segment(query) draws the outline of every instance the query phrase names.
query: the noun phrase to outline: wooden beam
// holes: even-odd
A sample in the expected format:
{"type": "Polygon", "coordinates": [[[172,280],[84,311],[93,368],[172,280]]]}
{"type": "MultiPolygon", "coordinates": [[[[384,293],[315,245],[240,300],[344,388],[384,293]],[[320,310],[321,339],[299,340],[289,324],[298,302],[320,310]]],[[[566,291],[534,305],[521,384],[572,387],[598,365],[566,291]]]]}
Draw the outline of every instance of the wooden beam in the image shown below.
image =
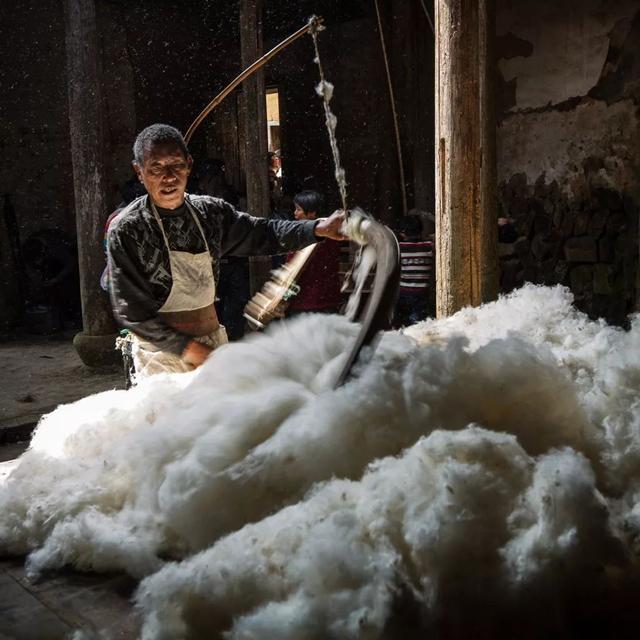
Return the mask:
{"type": "MultiPolygon", "coordinates": [[[[267,161],[267,131],[264,69],[259,69],[243,83],[242,107],[244,111],[244,127],[245,167],[247,198],[247,209],[252,215],[267,217],[270,211],[270,200],[267,161]]],[[[243,68],[247,67],[262,55],[263,45],[262,30],[263,0],[240,0],[240,24],[241,58],[243,68]]],[[[250,259],[251,294],[259,290],[268,278],[271,266],[270,258],[259,257],[250,259]]]]}
{"type": "MultiPolygon", "coordinates": [[[[115,333],[108,297],[99,286],[100,276],[105,266],[105,258],[102,244],[105,219],[109,212],[105,186],[104,153],[104,135],[101,110],[102,100],[99,76],[97,30],[94,0],[64,0],[71,153],[74,180],[75,210],[84,336],[107,336],[115,333]]],[[[89,364],[81,351],[81,345],[74,341],[84,362],[89,364]]],[[[97,346],[98,341],[90,341],[97,346]]]]}
{"type": "Polygon", "coordinates": [[[495,133],[494,94],[495,59],[493,45],[495,26],[494,0],[435,0],[436,58],[435,88],[436,96],[436,304],[438,317],[449,315],[468,305],[478,305],[497,297],[498,287],[495,133]]]}

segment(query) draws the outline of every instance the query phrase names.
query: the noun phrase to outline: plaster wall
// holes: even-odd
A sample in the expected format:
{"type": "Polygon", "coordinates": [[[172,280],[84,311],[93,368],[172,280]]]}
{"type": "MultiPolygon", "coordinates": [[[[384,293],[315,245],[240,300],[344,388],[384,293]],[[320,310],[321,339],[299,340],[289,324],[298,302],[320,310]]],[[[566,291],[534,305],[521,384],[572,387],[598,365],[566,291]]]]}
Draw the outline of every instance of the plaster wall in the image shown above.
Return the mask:
{"type": "Polygon", "coordinates": [[[638,111],[639,88],[637,75],[632,72],[640,60],[639,22],[640,2],[632,0],[611,3],[595,0],[555,2],[551,0],[530,3],[523,0],[512,0],[499,3],[497,27],[502,110],[498,132],[498,181],[506,180],[515,173],[525,173],[529,182],[535,182],[543,173],[547,182],[558,180],[563,191],[572,194],[571,179],[581,172],[581,162],[592,156],[607,158],[606,171],[601,177],[609,186],[638,195],[640,186],[638,143],[640,139],[638,111]],[[611,80],[615,75],[621,81],[612,86],[611,80]]]}
{"type": "Polygon", "coordinates": [[[586,95],[599,80],[610,48],[610,33],[617,28],[628,31],[632,20],[640,7],[638,0],[619,0],[613,3],[600,0],[540,0],[534,3],[523,0],[498,0],[497,35],[512,46],[503,47],[499,66],[505,82],[516,81],[515,102],[508,108],[511,112],[556,105],[570,98],[586,95]]]}
{"type": "Polygon", "coordinates": [[[612,3],[595,0],[554,2],[549,0],[532,3],[520,0],[498,2],[497,25],[497,46],[499,58],[497,156],[501,215],[514,219],[519,238],[514,245],[501,247],[503,259],[503,288],[507,290],[527,280],[547,284],[562,283],[572,287],[578,305],[590,314],[621,323],[638,306],[638,206],[640,202],[640,1],[628,0],[612,3]]]}

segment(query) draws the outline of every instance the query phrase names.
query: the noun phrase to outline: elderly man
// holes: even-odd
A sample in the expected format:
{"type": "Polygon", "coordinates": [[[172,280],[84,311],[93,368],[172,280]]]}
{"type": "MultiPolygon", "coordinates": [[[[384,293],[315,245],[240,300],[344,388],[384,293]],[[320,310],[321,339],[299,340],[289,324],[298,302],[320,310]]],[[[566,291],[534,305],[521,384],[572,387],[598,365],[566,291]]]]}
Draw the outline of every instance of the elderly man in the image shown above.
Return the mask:
{"type": "Polygon", "coordinates": [[[214,306],[219,259],[226,255],[241,256],[274,254],[299,249],[323,238],[341,239],[342,213],[338,212],[325,219],[299,222],[258,218],[239,212],[229,203],[213,197],[188,195],[185,191],[193,160],[179,131],[165,124],[154,124],[142,131],[135,140],[133,167],[149,194],[132,201],[111,224],[108,235],[110,291],[115,317],[133,335],[133,355],[137,379],[159,372],[185,372],[198,367],[215,348],[227,342],[226,330],[219,323],[214,306]]]}

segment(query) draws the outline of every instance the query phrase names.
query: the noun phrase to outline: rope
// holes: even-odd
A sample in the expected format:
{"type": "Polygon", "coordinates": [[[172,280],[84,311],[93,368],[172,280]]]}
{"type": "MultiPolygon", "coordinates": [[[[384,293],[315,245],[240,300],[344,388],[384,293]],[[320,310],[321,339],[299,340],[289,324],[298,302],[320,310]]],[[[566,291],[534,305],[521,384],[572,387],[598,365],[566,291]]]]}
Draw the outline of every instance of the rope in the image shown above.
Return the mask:
{"type": "Polygon", "coordinates": [[[403,209],[405,216],[408,211],[403,160],[398,119],[395,103],[395,99],[390,71],[388,58],[384,35],[382,29],[382,23],[379,9],[378,0],[374,0],[375,4],[378,26],[385,67],[390,100],[391,104],[395,133],[397,154],[399,168],[403,209]]]}
{"type": "MultiPolygon", "coordinates": [[[[242,82],[265,64],[273,57],[286,47],[305,34],[312,28],[311,22],[292,34],[261,57],[244,70],[212,100],[201,112],[190,126],[185,135],[185,141],[188,144],[196,129],[204,120],[211,111],[216,107],[242,82]]],[[[314,17],[317,24],[321,23],[322,17],[314,17]]]]}
{"type": "Polygon", "coordinates": [[[433,22],[425,3],[424,0],[420,0],[420,2],[424,11],[426,17],[430,26],[432,32],[435,36],[435,30],[433,22]]]}
{"type": "Polygon", "coordinates": [[[318,33],[324,28],[316,16],[312,16],[309,22],[309,32],[312,37],[315,51],[315,56],[314,60],[319,67],[320,82],[316,87],[316,92],[323,100],[326,126],[328,131],[335,169],[334,173],[339,190],[342,204],[342,208],[346,213],[348,212],[347,205],[346,180],[345,172],[340,163],[340,156],[335,132],[337,123],[337,118],[332,112],[329,104],[333,96],[333,85],[325,79],[324,72],[320,57],[317,38],[318,33]]]}

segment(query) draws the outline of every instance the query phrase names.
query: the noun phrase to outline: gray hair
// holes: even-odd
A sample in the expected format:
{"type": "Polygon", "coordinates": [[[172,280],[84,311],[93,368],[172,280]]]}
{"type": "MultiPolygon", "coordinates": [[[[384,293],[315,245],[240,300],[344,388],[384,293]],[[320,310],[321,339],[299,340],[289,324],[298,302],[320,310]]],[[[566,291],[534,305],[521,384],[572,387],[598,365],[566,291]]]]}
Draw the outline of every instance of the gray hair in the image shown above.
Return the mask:
{"type": "Polygon", "coordinates": [[[135,164],[142,165],[144,161],[144,155],[153,145],[168,143],[174,143],[182,152],[186,158],[189,154],[184,138],[179,130],[169,125],[157,123],[149,126],[142,130],[138,135],[133,146],[133,155],[135,164]]]}

